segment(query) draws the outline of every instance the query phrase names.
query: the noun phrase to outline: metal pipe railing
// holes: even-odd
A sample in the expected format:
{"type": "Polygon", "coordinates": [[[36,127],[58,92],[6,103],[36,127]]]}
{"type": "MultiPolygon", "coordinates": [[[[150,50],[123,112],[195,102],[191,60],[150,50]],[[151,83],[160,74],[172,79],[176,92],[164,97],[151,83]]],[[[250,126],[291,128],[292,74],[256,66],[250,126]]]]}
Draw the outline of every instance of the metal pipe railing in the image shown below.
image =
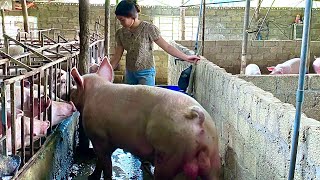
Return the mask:
{"type": "Polygon", "coordinates": [[[296,157],[298,144],[299,134],[301,116],[302,106],[304,98],[304,82],[306,71],[306,66],[307,54],[309,46],[309,33],[311,16],[312,4],[312,0],[306,0],[306,2],[304,16],[303,35],[302,39],[301,52],[299,72],[299,80],[298,87],[296,95],[296,111],[294,124],[291,149],[290,164],[288,180],[293,180],[294,176],[295,167],[296,161],[296,157]]]}

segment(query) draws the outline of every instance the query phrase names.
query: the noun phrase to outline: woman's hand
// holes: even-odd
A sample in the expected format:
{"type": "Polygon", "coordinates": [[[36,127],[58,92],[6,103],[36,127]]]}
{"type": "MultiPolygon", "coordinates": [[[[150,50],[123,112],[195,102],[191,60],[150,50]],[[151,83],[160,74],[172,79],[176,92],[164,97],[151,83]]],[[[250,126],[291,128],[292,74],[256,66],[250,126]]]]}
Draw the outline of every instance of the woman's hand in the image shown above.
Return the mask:
{"type": "Polygon", "coordinates": [[[183,59],[186,61],[192,63],[197,63],[200,59],[200,57],[195,55],[189,55],[185,58],[187,59],[183,59]]]}

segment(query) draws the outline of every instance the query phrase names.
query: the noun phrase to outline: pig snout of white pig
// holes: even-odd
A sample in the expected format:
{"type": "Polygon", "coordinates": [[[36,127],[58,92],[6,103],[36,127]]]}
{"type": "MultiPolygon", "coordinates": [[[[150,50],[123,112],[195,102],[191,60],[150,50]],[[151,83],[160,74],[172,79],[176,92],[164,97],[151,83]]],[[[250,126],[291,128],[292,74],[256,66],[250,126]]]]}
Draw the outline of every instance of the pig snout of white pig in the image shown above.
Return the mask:
{"type": "Polygon", "coordinates": [[[63,120],[68,118],[68,117],[72,116],[73,113],[77,111],[77,110],[73,102],[72,101],[68,102],[62,102],[52,101],[52,126],[56,125],[63,121],[63,120]]]}

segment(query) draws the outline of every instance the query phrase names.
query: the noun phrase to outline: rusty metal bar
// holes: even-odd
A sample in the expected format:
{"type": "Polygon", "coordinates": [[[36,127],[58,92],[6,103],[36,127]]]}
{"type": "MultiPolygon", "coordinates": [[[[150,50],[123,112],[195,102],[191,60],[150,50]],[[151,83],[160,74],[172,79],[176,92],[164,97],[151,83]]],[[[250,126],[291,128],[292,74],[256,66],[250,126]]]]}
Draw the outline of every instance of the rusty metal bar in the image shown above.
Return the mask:
{"type": "Polygon", "coordinates": [[[32,69],[32,68],[25,64],[21,62],[16,59],[15,59],[8,54],[0,50],[0,54],[4,56],[6,56],[6,58],[8,58],[15,63],[22,66],[28,70],[31,71],[32,69]]]}
{"type": "MultiPolygon", "coordinates": [[[[38,75],[39,79],[38,83],[38,87],[37,91],[38,89],[38,94],[37,96],[39,101],[38,104],[39,102],[38,108],[38,112],[37,116],[40,121],[41,119],[41,110],[42,106],[41,99],[41,71],[38,75]]],[[[41,147],[41,139],[40,137],[39,144],[41,147]]],[[[43,90],[46,91],[46,89],[43,90]]]]}
{"type": "Polygon", "coordinates": [[[11,113],[11,137],[12,153],[14,155],[16,155],[16,114],[15,109],[16,111],[15,106],[15,84],[13,83],[14,84],[10,84],[10,97],[11,113]]]}
{"type": "MultiPolygon", "coordinates": [[[[47,88],[48,80],[47,69],[45,69],[44,72],[44,91],[45,89],[44,93],[44,97],[49,97],[48,96],[48,91],[47,93],[48,86],[47,88]]],[[[46,120],[47,118],[47,111],[48,110],[44,109],[43,118],[43,120],[46,120]]],[[[46,102],[45,102],[47,105],[47,98],[46,98],[46,102]]],[[[51,97],[50,98],[51,100],[51,97]]]]}
{"type": "MultiPolygon", "coordinates": [[[[21,119],[21,134],[24,136],[21,136],[21,158],[22,164],[25,164],[25,135],[24,137],[25,132],[24,131],[25,127],[25,123],[24,116],[22,116],[21,119]]],[[[24,80],[22,80],[20,81],[21,95],[21,111],[24,112],[24,102],[23,104],[24,100],[24,80]]]]}
{"type": "Polygon", "coordinates": [[[34,117],[33,119],[34,115],[34,86],[33,88],[34,82],[34,77],[33,74],[30,78],[30,106],[29,108],[31,109],[30,122],[30,153],[32,157],[34,154],[34,136],[33,138],[34,130],[34,117]]]}
{"type": "MultiPolygon", "coordinates": [[[[61,43],[59,41],[57,42],[49,37],[43,34],[44,37],[48,39],[54,43],[61,43]]],[[[71,51],[66,48],[67,47],[62,46],[63,50],[64,49],[70,53],[73,53],[71,51]]],[[[67,41],[63,42],[65,43],[69,42],[67,41]]],[[[59,39],[59,34],[58,36],[58,41],[59,39]]]]}
{"type": "Polygon", "coordinates": [[[4,137],[2,141],[3,149],[3,153],[6,157],[8,153],[7,146],[7,138],[6,140],[7,136],[6,137],[7,129],[7,120],[6,103],[7,105],[6,100],[6,86],[4,82],[1,82],[1,94],[2,110],[2,129],[3,137],[4,137]]]}
{"type": "MultiPolygon", "coordinates": [[[[52,87],[53,89],[52,82],[53,67],[52,65],[49,69],[49,77],[48,75],[49,81],[49,96],[52,100],[53,96],[52,91],[53,90],[52,87]]],[[[52,129],[52,106],[49,106],[48,117],[48,119],[50,123],[50,127],[48,131],[50,131],[47,133],[51,133],[52,129]]]]}
{"type": "MultiPolygon", "coordinates": [[[[44,51],[45,50],[54,48],[60,46],[66,46],[70,44],[71,43],[75,43],[75,41],[67,43],[59,43],[57,44],[44,46],[40,48],[34,50],[38,52],[40,51],[44,51]]],[[[25,57],[26,57],[33,54],[34,53],[27,52],[26,53],[14,56],[11,57],[15,59],[19,59],[25,57]]],[[[7,59],[1,59],[0,61],[0,65],[5,63],[10,62],[10,60],[6,58],[7,59]]]]}
{"type": "MultiPolygon", "coordinates": [[[[44,49],[46,50],[42,50],[56,55],[57,55],[61,56],[58,58],[64,57],[64,55],[53,51],[52,50],[44,49]]],[[[40,48],[36,46],[37,45],[27,43],[26,44],[35,48],[40,48]]],[[[63,47],[62,45],[61,47],[63,47]]]]}
{"type": "MultiPolygon", "coordinates": [[[[66,96],[67,101],[70,101],[70,92],[69,94],[71,87],[71,75],[70,75],[68,76],[67,77],[67,82],[65,82],[69,85],[66,86],[66,90],[67,98],[66,96]]],[[[70,74],[70,70],[71,68],[70,69],[71,64],[70,66],[71,61],[69,58],[67,61],[67,74],[70,74]]]]}
{"type": "Polygon", "coordinates": [[[58,74],[57,69],[57,64],[56,64],[52,67],[54,67],[54,74],[53,72],[54,76],[54,96],[55,94],[54,99],[55,101],[57,98],[57,72],[58,74]]]}
{"type": "Polygon", "coordinates": [[[5,34],[6,37],[12,41],[13,41],[17,44],[25,48],[26,48],[36,55],[50,61],[53,61],[51,59],[45,56],[40,53],[39,53],[31,48],[28,47],[22,43],[21,43],[18,41],[12,38],[5,34]]]}
{"type": "MultiPolygon", "coordinates": [[[[59,37],[66,42],[68,42],[65,38],[59,35],[57,36],[59,37]]],[[[74,49],[79,50],[77,47],[72,44],[71,43],[71,47],[76,48],[74,49]]],[[[71,42],[72,42],[72,41],[71,40],[71,42]]]]}
{"type": "Polygon", "coordinates": [[[33,70],[33,71],[28,72],[23,75],[20,75],[10,79],[4,80],[5,84],[10,84],[14,82],[19,81],[27,77],[29,77],[38,73],[43,70],[48,68],[56,64],[64,61],[68,59],[78,55],[79,53],[80,52],[76,52],[74,53],[69,55],[54,61],[55,62],[51,62],[44,65],[38,68],[33,70]]]}
{"type": "MultiPolygon", "coordinates": [[[[40,101],[41,97],[41,71],[38,75],[39,78],[38,83],[38,90],[37,88],[38,92],[39,105],[38,108],[38,115],[37,115],[40,121],[41,119],[41,115],[40,117],[41,111],[41,99],[40,101]]],[[[46,91],[46,89],[43,90],[46,91]]]]}

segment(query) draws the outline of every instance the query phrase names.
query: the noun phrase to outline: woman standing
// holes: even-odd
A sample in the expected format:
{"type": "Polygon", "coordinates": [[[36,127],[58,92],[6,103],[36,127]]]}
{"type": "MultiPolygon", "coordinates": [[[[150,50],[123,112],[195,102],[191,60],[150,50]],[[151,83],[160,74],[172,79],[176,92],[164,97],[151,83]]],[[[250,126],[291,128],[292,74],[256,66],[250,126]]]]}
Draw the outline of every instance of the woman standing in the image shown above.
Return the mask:
{"type": "Polygon", "coordinates": [[[161,37],[159,29],[154,25],[150,23],[145,21],[139,20],[138,15],[140,11],[140,7],[135,0],[122,0],[117,6],[115,12],[117,18],[120,22],[123,27],[116,31],[116,43],[115,54],[110,60],[112,67],[115,68],[118,64],[123,54],[124,50],[128,51],[127,52],[126,57],[126,69],[125,80],[127,84],[140,84],[154,86],[155,84],[155,74],[156,76],[155,63],[153,57],[153,42],[154,42],[165,51],[169,54],[173,56],[189,62],[195,62],[201,59],[198,56],[194,55],[189,56],[181,52],[169,44],[161,37]]]}

